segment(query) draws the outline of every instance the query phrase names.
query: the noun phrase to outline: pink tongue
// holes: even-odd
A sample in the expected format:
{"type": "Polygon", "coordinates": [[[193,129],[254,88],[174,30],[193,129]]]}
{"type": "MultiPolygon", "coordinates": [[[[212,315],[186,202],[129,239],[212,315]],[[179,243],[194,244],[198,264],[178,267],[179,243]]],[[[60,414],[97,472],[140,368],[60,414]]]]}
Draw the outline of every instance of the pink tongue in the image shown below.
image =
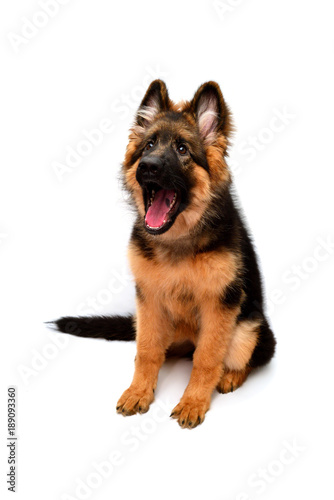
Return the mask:
{"type": "Polygon", "coordinates": [[[175,190],[167,190],[161,189],[156,193],[152,204],[149,208],[146,214],[145,219],[146,222],[150,227],[157,228],[163,225],[166,215],[170,208],[173,199],[175,194],[175,190]]]}

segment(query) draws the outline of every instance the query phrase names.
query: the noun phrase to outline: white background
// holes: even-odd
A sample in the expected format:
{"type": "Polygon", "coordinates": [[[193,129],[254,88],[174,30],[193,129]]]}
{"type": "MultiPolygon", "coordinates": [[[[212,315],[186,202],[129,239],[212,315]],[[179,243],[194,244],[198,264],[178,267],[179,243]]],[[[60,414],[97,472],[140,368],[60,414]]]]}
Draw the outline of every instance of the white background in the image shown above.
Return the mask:
{"type": "Polygon", "coordinates": [[[66,1],[52,17],[41,13],[40,1],[15,1],[1,4],[1,184],[0,188],[1,330],[1,487],[6,496],[7,451],[6,446],[6,395],[9,384],[18,387],[18,464],[17,499],[130,498],[210,498],[216,500],[330,498],[333,493],[332,468],[333,434],[332,430],[333,300],[334,237],[333,218],[333,2],[301,0],[222,0],[220,14],[212,1],[66,1]],[[132,379],[135,345],[66,337],[49,332],[42,322],[67,314],[94,311],[108,313],[132,311],[134,307],[133,283],[127,275],[126,250],[132,219],[118,177],[132,117],[150,81],[158,76],[166,81],[173,100],[189,99],[203,81],[217,80],[232,110],[237,130],[230,158],[236,189],[260,254],[270,318],[278,343],[276,358],[268,367],[251,376],[244,386],[234,394],[215,395],[204,424],[194,430],[182,430],[168,415],[184,392],[192,365],[183,359],[163,366],[154,404],[146,415],[124,418],[115,412],[116,401],[132,379]],[[54,162],[65,163],[66,154],[106,119],[113,128],[69,171],[57,176],[54,162]],[[104,479],[93,465],[112,459],[117,457],[113,470],[104,463],[104,479]],[[285,115],[284,122],[274,119],[278,112],[285,115]],[[255,136],[258,146],[248,146],[255,136]],[[31,21],[44,27],[31,28],[31,21]]]}

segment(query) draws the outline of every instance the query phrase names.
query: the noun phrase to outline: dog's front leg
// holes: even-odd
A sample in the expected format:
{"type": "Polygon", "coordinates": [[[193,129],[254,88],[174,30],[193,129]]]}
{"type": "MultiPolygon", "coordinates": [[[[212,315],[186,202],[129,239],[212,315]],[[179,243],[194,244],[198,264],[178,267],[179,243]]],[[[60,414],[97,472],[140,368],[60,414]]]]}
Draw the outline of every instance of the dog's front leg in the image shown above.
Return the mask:
{"type": "Polygon", "coordinates": [[[170,343],[170,340],[166,326],[162,320],[160,309],[159,307],[152,307],[152,303],[137,303],[137,332],[136,336],[137,346],[137,352],[135,360],[135,371],[131,385],[122,395],[117,404],[116,411],[125,415],[132,415],[136,413],[144,413],[148,410],[150,405],[154,398],[154,392],[157,382],[159,370],[165,359],[165,353],[170,343]]]}
{"type": "Polygon", "coordinates": [[[237,312],[233,310],[212,304],[205,303],[201,315],[201,323],[202,325],[193,359],[193,367],[189,383],[179,403],[172,412],[171,416],[177,419],[181,427],[188,428],[192,428],[203,422],[207,410],[209,409],[212,393],[221,378],[223,369],[223,362],[236,320],[237,312]]]}

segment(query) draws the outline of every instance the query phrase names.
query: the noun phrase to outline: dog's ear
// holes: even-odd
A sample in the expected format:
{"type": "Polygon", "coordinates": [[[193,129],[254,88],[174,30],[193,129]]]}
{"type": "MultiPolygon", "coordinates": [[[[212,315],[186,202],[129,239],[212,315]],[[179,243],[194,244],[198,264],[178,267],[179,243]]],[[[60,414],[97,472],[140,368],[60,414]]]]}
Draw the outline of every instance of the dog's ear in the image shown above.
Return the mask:
{"type": "Polygon", "coordinates": [[[208,145],[212,144],[219,133],[223,134],[227,138],[230,134],[232,129],[229,109],[226,104],[219,86],[216,82],[210,81],[200,86],[190,104],[192,112],[195,115],[199,130],[205,144],[208,145]]]}
{"type": "Polygon", "coordinates": [[[168,94],[167,88],[164,82],[160,80],[154,80],[150,85],[143,99],[137,112],[136,120],[136,124],[138,127],[145,128],[150,125],[158,113],[168,110],[170,106],[170,102],[168,94]]]}

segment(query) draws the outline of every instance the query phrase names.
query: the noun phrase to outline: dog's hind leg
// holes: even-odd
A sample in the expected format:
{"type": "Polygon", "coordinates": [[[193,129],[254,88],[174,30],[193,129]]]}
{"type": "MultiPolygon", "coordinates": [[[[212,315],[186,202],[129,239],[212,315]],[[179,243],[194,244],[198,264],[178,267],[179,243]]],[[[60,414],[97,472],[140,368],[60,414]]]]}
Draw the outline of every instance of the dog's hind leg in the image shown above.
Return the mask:
{"type": "Polygon", "coordinates": [[[232,392],[242,385],[247,378],[252,369],[267,364],[274,355],[276,342],[266,319],[259,320],[242,320],[236,325],[234,333],[229,345],[228,350],[223,363],[223,374],[217,388],[220,393],[232,392]]]}
{"type": "Polygon", "coordinates": [[[260,325],[258,321],[248,321],[244,320],[237,324],[229,345],[223,364],[224,367],[222,376],[217,386],[218,392],[223,393],[232,392],[242,385],[252,369],[249,363],[256,346],[258,342],[260,325]]]}

